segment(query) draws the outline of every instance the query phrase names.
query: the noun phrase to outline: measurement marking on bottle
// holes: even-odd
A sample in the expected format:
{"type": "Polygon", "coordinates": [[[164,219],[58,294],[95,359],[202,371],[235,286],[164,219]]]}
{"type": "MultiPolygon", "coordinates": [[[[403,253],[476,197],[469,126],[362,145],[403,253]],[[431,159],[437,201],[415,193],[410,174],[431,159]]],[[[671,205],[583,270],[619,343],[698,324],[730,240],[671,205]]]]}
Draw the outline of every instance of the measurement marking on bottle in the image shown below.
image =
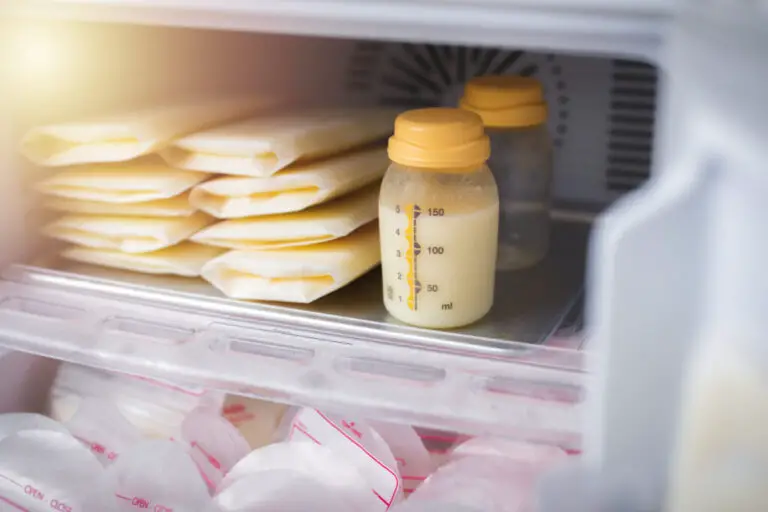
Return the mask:
{"type": "Polygon", "coordinates": [[[421,285],[418,278],[417,258],[421,251],[417,236],[417,220],[422,211],[418,205],[415,204],[406,206],[406,223],[405,238],[408,246],[405,255],[408,268],[406,279],[409,289],[409,294],[407,300],[407,307],[413,311],[418,311],[418,294],[421,290],[421,285]]]}
{"type": "Polygon", "coordinates": [[[443,303],[440,308],[444,311],[448,311],[453,309],[453,303],[451,302],[447,303],[443,303]]]}

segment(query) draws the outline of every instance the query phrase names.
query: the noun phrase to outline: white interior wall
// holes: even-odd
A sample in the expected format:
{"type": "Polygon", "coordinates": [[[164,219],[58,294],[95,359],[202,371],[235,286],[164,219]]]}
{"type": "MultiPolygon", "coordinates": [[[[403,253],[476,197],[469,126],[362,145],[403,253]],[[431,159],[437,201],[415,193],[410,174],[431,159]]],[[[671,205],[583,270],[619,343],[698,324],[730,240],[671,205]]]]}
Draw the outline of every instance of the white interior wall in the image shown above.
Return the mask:
{"type": "Polygon", "coordinates": [[[22,129],[34,124],[90,115],[181,98],[251,92],[258,94],[276,94],[295,101],[321,98],[325,103],[339,100],[347,56],[353,47],[351,41],[273,35],[263,36],[247,33],[111,24],[57,22],[16,27],[12,36],[17,55],[13,60],[16,125],[22,129]]]}

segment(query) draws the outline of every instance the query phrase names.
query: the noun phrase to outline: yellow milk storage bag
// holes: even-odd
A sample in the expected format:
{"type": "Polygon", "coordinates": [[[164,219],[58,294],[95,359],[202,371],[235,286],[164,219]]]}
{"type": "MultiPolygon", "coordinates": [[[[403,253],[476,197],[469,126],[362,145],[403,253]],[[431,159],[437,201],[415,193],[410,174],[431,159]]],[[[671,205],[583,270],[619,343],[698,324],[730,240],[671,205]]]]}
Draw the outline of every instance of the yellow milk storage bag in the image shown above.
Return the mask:
{"type": "Polygon", "coordinates": [[[238,97],[221,99],[202,99],[127,111],[106,117],[47,125],[31,129],[21,142],[21,151],[34,163],[45,166],[61,166],[105,162],[123,162],[160,150],[177,138],[201,130],[246,117],[275,104],[276,100],[267,98],[238,97]]]}
{"type": "Polygon", "coordinates": [[[222,221],[200,231],[191,237],[192,241],[202,244],[233,249],[252,249],[256,250],[277,249],[322,243],[346,236],[361,227],[375,220],[378,214],[377,204],[380,184],[376,183],[338,199],[302,211],[283,214],[260,216],[222,221]]]}
{"type": "Polygon", "coordinates": [[[159,158],[151,156],[126,162],[84,165],[67,168],[42,180],[34,188],[45,196],[86,202],[91,201],[115,204],[132,204],[173,198],[185,193],[195,186],[207,180],[211,175],[205,173],[175,169],[167,165],[159,158]]]}
{"type": "Polygon", "coordinates": [[[268,177],[297,162],[314,161],[344,152],[390,136],[395,112],[387,109],[319,109],[315,108],[260,116],[240,122],[197,133],[183,138],[161,152],[168,163],[179,168],[206,172],[257,177],[268,177]]]}
{"type": "Polygon", "coordinates": [[[296,212],[341,196],[375,182],[380,181],[386,170],[388,162],[385,148],[374,147],[292,167],[268,178],[257,178],[237,176],[228,176],[210,180],[195,187],[190,196],[190,203],[195,207],[217,218],[228,219],[296,212]]]}
{"type": "Polygon", "coordinates": [[[209,261],[222,254],[225,249],[188,242],[182,242],[170,247],[149,252],[137,253],[131,253],[119,250],[72,245],[61,252],[61,256],[69,260],[94,265],[151,274],[170,275],[178,275],[188,277],[199,277],[203,266],[209,261]]]}
{"type": "Polygon", "coordinates": [[[97,249],[108,249],[122,251],[128,253],[142,253],[164,249],[186,240],[200,230],[213,223],[214,219],[201,212],[197,212],[187,217],[143,217],[66,214],[43,227],[43,235],[70,243],[97,249]]]}
{"type": "Polygon", "coordinates": [[[514,270],[534,265],[542,259],[548,251],[551,227],[550,214],[552,167],[552,148],[547,125],[547,109],[541,84],[534,78],[518,76],[485,76],[472,79],[467,85],[460,106],[477,114],[482,118],[491,143],[491,155],[489,163],[497,183],[500,199],[500,232],[497,268],[501,270],[514,270]]]}
{"type": "Polygon", "coordinates": [[[402,114],[396,119],[394,136],[389,141],[389,155],[392,163],[383,180],[379,204],[380,232],[385,306],[391,315],[406,323],[429,328],[454,328],[472,323],[487,314],[493,303],[495,269],[497,249],[499,203],[497,188],[493,176],[485,163],[491,150],[480,116],[461,109],[434,108],[410,111],[402,114]]]}

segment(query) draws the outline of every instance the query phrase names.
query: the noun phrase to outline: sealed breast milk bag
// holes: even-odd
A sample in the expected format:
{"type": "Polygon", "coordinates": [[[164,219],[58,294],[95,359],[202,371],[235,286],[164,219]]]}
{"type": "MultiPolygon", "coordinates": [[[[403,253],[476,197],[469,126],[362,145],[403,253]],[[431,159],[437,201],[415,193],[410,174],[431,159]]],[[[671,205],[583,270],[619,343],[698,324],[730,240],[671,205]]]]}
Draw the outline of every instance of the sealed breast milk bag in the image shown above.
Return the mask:
{"type": "Polygon", "coordinates": [[[190,239],[198,243],[236,249],[274,249],[315,244],[332,240],[345,236],[362,226],[376,219],[378,215],[378,202],[379,184],[376,183],[342,198],[299,212],[224,221],[213,225],[193,235],[190,239]]]}
{"type": "Polygon", "coordinates": [[[179,140],[160,153],[168,163],[176,167],[192,170],[259,177],[267,177],[297,161],[315,159],[335,154],[371,142],[385,138],[391,134],[395,111],[383,109],[311,109],[281,114],[267,115],[193,134],[179,140]]]}
{"type": "Polygon", "coordinates": [[[175,139],[193,132],[245,117],[275,104],[273,100],[261,98],[238,98],[194,101],[131,111],[109,117],[83,121],[54,124],[36,128],[27,133],[22,141],[22,152],[37,165],[60,166],[90,163],[127,161],[153,152],[164,147],[175,139]]]}
{"type": "Polygon", "coordinates": [[[142,440],[142,434],[138,428],[131,423],[112,401],[96,397],[85,397],[80,403],[75,413],[65,424],[71,435],[89,449],[104,466],[108,466],[117,460],[120,456],[142,440]]]}
{"type": "Polygon", "coordinates": [[[161,217],[188,217],[198,210],[190,204],[189,193],[183,193],[177,196],[166,199],[162,199],[132,203],[114,203],[98,201],[91,201],[50,196],[44,196],[42,203],[43,207],[50,210],[73,213],[106,215],[161,217]]]}
{"type": "Polygon", "coordinates": [[[223,177],[200,184],[193,189],[190,199],[192,205],[218,218],[237,218],[299,211],[313,205],[319,204],[382,179],[389,162],[385,148],[371,148],[293,167],[268,178],[223,177]]]}
{"type": "MultiPolygon", "coordinates": [[[[137,510],[147,510],[155,512],[199,512],[210,508],[211,498],[202,476],[183,444],[164,440],[147,440],[139,443],[119,458],[106,472],[107,485],[114,489],[116,509],[121,512],[133,512],[137,510]]],[[[90,509],[83,512],[97,512],[98,509],[90,509]]]]}
{"type": "Polygon", "coordinates": [[[182,422],[191,411],[204,405],[214,409],[220,408],[224,398],[220,393],[191,387],[183,387],[161,381],[96,369],[68,363],[62,363],[50,392],[48,407],[48,413],[53,419],[66,423],[70,422],[87,397],[95,397],[112,402],[129,422],[140,430],[144,437],[167,438],[178,435],[182,422]]]}
{"type": "Polygon", "coordinates": [[[309,303],[344,286],[376,266],[380,261],[377,223],[372,222],[349,235],[332,241],[313,245],[272,250],[233,250],[208,262],[202,269],[202,277],[229,297],[243,299],[309,303]]]}
{"type": "Polygon", "coordinates": [[[371,491],[369,495],[369,505],[361,510],[386,511],[396,502],[402,499],[402,484],[395,456],[383,437],[365,421],[347,416],[331,415],[309,408],[300,408],[291,416],[285,417],[284,422],[289,428],[285,438],[292,444],[308,444],[314,447],[322,447],[330,449],[334,454],[340,456],[346,463],[354,465],[366,481],[371,491]]]}
{"type": "Polygon", "coordinates": [[[36,186],[37,190],[47,196],[88,201],[95,201],[118,204],[128,204],[170,198],[180,195],[199,183],[205,181],[210,175],[203,173],[174,169],[155,157],[147,157],[133,161],[120,163],[78,166],[66,169],[40,181],[36,186]]]}
{"type": "Polygon", "coordinates": [[[116,510],[113,492],[102,466],[90,452],[69,434],[48,430],[28,430],[18,432],[0,440],[0,510],[9,511],[44,512],[56,511],[77,512],[111,512],[116,510]]]}
{"type": "Polygon", "coordinates": [[[154,251],[169,247],[187,239],[196,232],[214,222],[211,217],[200,211],[188,217],[157,217],[99,216],[67,214],[46,225],[42,230],[45,235],[67,242],[100,249],[110,249],[123,251],[129,253],[140,253],[154,251]]]}
{"type": "Polygon", "coordinates": [[[376,497],[371,491],[371,487],[353,463],[326,447],[310,443],[276,443],[254,451],[234,466],[224,479],[215,500],[219,512],[269,512],[278,510],[288,512],[315,510],[339,512],[375,510],[376,497]]]}
{"type": "Polygon", "coordinates": [[[59,422],[40,414],[32,413],[9,413],[0,415],[0,441],[9,436],[22,431],[31,430],[46,430],[63,433],[68,433],[68,430],[59,422]]]}
{"type": "Polygon", "coordinates": [[[210,512],[303,512],[315,510],[334,512],[364,512],[372,509],[366,506],[362,495],[367,491],[361,488],[360,496],[351,498],[340,493],[334,487],[303,474],[293,471],[279,469],[257,473],[241,478],[217,495],[210,512]]]}
{"type": "Polygon", "coordinates": [[[422,484],[408,499],[405,506],[394,510],[449,510],[454,507],[480,512],[532,512],[535,496],[535,489],[539,474],[526,465],[502,457],[488,456],[468,457],[452,461],[441,467],[422,484]]]}
{"type": "Polygon", "coordinates": [[[188,242],[183,242],[171,247],[150,252],[142,253],[129,253],[118,250],[78,246],[71,246],[61,251],[61,256],[67,259],[84,263],[151,274],[166,275],[176,275],[188,277],[199,277],[203,266],[209,261],[223,253],[225,249],[188,242]]]}
{"type": "Polygon", "coordinates": [[[198,468],[201,475],[211,491],[215,491],[229,471],[242,459],[248,455],[251,449],[248,443],[235,426],[220,415],[219,410],[208,407],[201,407],[188,414],[182,423],[180,431],[181,440],[188,448],[188,453],[198,468]]]}

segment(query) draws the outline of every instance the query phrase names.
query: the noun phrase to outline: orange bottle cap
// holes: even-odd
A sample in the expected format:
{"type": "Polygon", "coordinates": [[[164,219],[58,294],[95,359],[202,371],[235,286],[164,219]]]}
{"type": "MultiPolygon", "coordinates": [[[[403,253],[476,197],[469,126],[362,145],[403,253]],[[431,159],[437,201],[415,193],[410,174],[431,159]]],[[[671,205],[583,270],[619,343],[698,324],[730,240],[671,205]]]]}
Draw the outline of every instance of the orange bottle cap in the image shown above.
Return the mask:
{"type": "Polygon", "coordinates": [[[482,119],[470,111],[453,108],[428,108],[408,111],[399,115],[395,122],[394,134],[389,140],[388,152],[391,160],[402,165],[433,169],[465,169],[469,171],[485,162],[490,155],[489,138],[485,135],[482,119]]]}
{"type": "Polygon", "coordinates": [[[541,83],[534,78],[518,76],[482,76],[471,80],[465,85],[464,95],[460,101],[460,107],[476,113],[481,116],[486,127],[521,127],[538,125],[547,122],[547,108],[541,83]]]}

